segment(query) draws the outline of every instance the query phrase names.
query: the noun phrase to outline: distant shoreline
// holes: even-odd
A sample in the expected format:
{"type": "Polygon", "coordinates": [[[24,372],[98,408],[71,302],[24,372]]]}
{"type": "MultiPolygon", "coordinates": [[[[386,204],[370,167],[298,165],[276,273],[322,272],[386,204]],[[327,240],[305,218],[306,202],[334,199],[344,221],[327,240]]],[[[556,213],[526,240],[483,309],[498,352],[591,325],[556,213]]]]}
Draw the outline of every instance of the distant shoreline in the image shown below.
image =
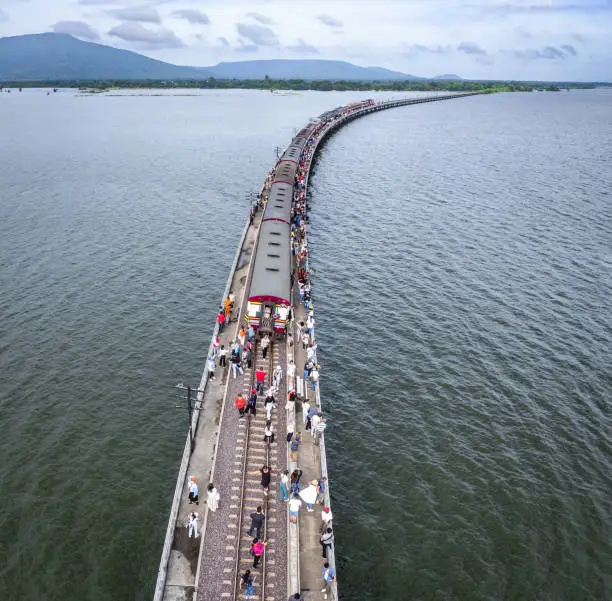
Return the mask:
{"type": "Polygon", "coordinates": [[[74,80],[8,81],[0,82],[0,89],[49,88],[75,88],[86,94],[92,94],[112,91],[120,89],[159,89],[170,90],[193,89],[255,89],[273,92],[326,91],[374,91],[401,92],[478,92],[485,93],[508,92],[556,91],[575,89],[589,89],[612,86],[606,83],[551,82],[489,81],[468,81],[460,80],[390,81],[304,80],[298,79],[276,80],[269,79],[261,80],[220,80],[212,78],[206,80],[94,80],[90,81],[74,80]]]}

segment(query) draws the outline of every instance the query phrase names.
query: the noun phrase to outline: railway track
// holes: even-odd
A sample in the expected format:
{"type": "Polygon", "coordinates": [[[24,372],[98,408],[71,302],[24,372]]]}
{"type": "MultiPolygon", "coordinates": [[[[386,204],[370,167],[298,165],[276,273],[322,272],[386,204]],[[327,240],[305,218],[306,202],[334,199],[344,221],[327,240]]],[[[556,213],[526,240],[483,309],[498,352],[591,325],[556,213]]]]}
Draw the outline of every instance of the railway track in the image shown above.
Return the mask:
{"type": "MultiPolygon", "coordinates": [[[[233,481],[239,480],[240,487],[235,534],[235,560],[231,594],[221,595],[234,601],[246,598],[241,586],[241,575],[249,568],[254,576],[254,593],[252,599],[263,601],[281,601],[282,596],[276,585],[276,555],[282,553],[278,543],[278,535],[286,510],[284,504],[278,500],[278,472],[286,468],[286,448],[284,438],[284,427],[280,428],[279,412],[284,410],[284,377],[281,387],[275,395],[277,408],[272,411],[271,419],[275,435],[275,442],[270,444],[264,441],[264,431],[266,420],[264,405],[265,395],[258,394],[256,416],[249,414],[240,420],[238,431],[238,442],[242,438],[242,449],[236,452],[234,473],[240,473],[233,481]],[[267,543],[258,568],[253,568],[253,557],[250,552],[253,537],[248,534],[251,522],[250,514],[255,512],[258,506],[262,507],[265,518],[260,538],[267,543]],[[260,469],[265,465],[270,467],[271,479],[268,495],[263,494],[260,469]]],[[[260,345],[256,342],[253,354],[253,366],[249,377],[245,377],[243,394],[247,397],[255,386],[255,371],[262,367],[266,372],[264,392],[272,386],[272,372],[277,361],[282,365],[283,343],[271,343],[265,360],[260,345]]]]}

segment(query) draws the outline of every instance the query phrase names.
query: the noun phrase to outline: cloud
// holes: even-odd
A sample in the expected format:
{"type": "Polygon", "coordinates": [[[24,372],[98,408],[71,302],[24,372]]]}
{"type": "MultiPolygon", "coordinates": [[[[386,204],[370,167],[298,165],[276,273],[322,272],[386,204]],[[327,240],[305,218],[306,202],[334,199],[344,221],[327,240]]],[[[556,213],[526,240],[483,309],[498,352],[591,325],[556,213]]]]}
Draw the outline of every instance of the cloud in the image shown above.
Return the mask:
{"type": "Polygon", "coordinates": [[[182,9],[174,11],[171,15],[176,18],[184,19],[193,24],[210,24],[210,20],[208,16],[204,13],[198,10],[194,9],[182,9]]]}
{"type": "Polygon", "coordinates": [[[302,38],[298,38],[297,43],[298,44],[286,46],[286,49],[296,53],[303,54],[318,54],[319,50],[314,46],[308,43],[304,40],[302,38]]]}
{"type": "Polygon", "coordinates": [[[87,6],[92,5],[116,4],[118,4],[117,0],[77,0],[78,4],[87,6]]]}
{"type": "Polygon", "coordinates": [[[277,36],[271,28],[254,24],[246,24],[238,23],[236,26],[239,35],[252,43],[259,46],[274,46],[278,45],[279,41],[277,36]]]}
{"type": "Polygon", "coordinates": [[[148,6],[142,6],[140,7],[132,7],[110,10],[109,13],[118,18],[125,21],[141,22],[148,23],[153,23],[158,24],[162,22],[159,13],[155,8],[148,6]]]}
{"type": "MultiPolygon", "coordinates": [[[[517,58],[531,60],[545,59],[550,60],[561,59],[565,59],[567,56],[563,50],[553,46],[546,46],[540,49],[531,49],[516,51],[513,53],[517,58]]],[[[573,47],[569,46],[573,51],[573,52],[577,54],[573,47]]]]}
{"type": "Polygon", "coordinates": [[[490,7],[490,9],[509,13],[555,13],[594,12],[612,12],[612,4],[607,0],[584,0],[580,3],[576,2],[569,2],[566,0],[550,0],[546,3],[542,2],[537,2],[533,1],[512,2],[508,2],[490,7]]]}
{"type": "Polygon", "coordinates": [[[95,41],[100,39],[99,33],[88,24],[82,21],[58,21],[52,26],[52,30],[56,33],[68,34],[77,37],[95,41]]]}
{"type": "Polygon", "coordinates": [[[457,50],[466,54],[477,55],[485,55],[486,51],[477,44],[473,42],[467,42],[463,41],[457,46],[457,50]]]}
{"type": "Polygon", "coordinates": [[[264,15],[258,14],[260,13],[256,13],[250,12],[252,13],[247,13],[246,17],[249,17],[265,25],[271,25],[275,23],[274,20],[264,15]]]}
{"type": "Polygon", "coordinates": [[[230,45],[229,41],[224,37],[217,37],[217,41],[223,46],[225,47],[229,47],[230,45]]]}
{"type": "Polygon", "coordinates": [[[185,45],[170,29],[160,28],[156,31],[148,29],[139,23],[128,23],[126,22],[112,28],[108,33],[108,35],[119,38],[125,41],[141,43],[152,48],[177,48],[182,47],[185,45]]]}
{"type": "Polygon", "coordinates": [[[1,8],[0,10],[0,22],[7,21],[8,21],[8,16],[1,8]]]}
{"type": "Polygon", "coordinates": [[[565,51],[568,55],[575,56],[577,56],[578,53],[573,45],[565,44],[560,46],[561,49],[565,51]]]}
{"type": "Polygon", "coordinates": [[[409,48],[408,54],[413,55],[419,53],[444,54],[452,53],[452,47],[449,45],[436,45],[430,46],[419,44],[412,44],[409,48]]]}
{"type": "Polygon", "coordinates": [[[330,16],[326,15],[317,15],[317,19],[321,22],[331,27],[342,27],[344,23],[330,16]]]}

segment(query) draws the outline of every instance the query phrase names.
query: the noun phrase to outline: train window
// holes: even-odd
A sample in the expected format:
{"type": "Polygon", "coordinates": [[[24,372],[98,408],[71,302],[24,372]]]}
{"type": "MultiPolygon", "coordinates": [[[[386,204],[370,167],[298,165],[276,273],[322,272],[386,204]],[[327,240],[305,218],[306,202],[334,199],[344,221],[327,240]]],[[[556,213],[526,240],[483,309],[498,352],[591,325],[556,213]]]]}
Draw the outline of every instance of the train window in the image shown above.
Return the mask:
{"type": "Polygon", "coordinates": [[[272,232],[268,232],[272,235],[276,235],[277,236],[282,234],[280,232],[270,231],[272,232]]]}
{"type": "Polygon", "coordinates": [[[269,254],[268,252],[267,256],[273,258],[280,258],[280,255],[276,254],[269,254]]]}
{"type": "Polygon", "coordinates": [[[266,270],[269,271],[273,271],[278,272],[279,270],[278,268],[274,268],[266,267],[266,270]]]}
{"type": "Polygon", "coordinates": [[[275,246],[280,246],[281,244],[277,242],[268,242],[268,245],[275,246]]]}

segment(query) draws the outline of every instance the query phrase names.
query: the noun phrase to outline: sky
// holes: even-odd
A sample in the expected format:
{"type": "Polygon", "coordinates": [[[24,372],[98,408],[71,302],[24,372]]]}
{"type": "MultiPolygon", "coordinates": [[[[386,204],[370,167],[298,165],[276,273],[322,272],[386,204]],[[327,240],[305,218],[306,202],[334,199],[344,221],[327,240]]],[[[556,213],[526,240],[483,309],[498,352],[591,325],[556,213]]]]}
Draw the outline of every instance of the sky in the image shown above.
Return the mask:
{"type": "Polygon", "coordinates": [[[475,79],[497,79],[575,81],[612,81],[612,0],[153,0],[149,2],[138,0],[0,0],[0,37],[45,32],[69,33],[81,39],[139,52],[153,58],[181,65],[208,66],[223,61],[288,58],[345,60],[362,66],[380,66],[424,77],[449,74],[475,79]]]}

